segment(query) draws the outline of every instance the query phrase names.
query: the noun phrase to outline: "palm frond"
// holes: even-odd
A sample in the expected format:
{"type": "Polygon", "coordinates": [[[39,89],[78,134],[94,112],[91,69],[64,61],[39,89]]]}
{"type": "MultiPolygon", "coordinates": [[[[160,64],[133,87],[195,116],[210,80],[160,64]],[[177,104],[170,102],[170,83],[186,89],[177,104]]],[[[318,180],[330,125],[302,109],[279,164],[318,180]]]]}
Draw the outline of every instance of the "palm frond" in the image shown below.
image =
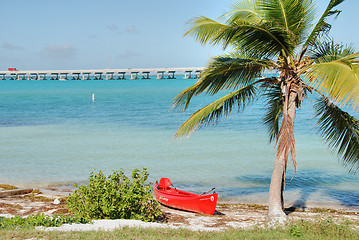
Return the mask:
{"type": "Polygon", "coordinates": [[[287,53],[291,53],[296,46],[295,42],[293,42],[291,38],[289,33],[282,28],[278,26],[272,21],[262,21],[258,23],[254,24],[243,21],[237,21],[234,25],[227,29],[224,36],[226,40],[224,43],[225,48],[229,44],[231,44],[244,52],[251,54],[256,54],[264,58],[269,58],[278,57],[283,50],[287,53]]]}
{"type": "Polygon", "coordinates": [[[330,148],[334,150],[335,149],[342,160],[346,166],[348,166],[350,171],[358,172],[359,166],[359,121],[355,118],[346,112],[341,110],[341,109],[330,101],[325,97],[320,98],[315,105],[316,115],[318,119],[318,123],[319,131],[321,135],[329,145],[330,148]]]}
{"type": "Polygon", "coordinates": [[[269,134],[269,141],[271,142],[277,138],[279,131],[279,121],[283,114],[283,98],[281,90],[280,85],[276,84],[278,85],[272,85],[267,88],[266,89],[264,95],[265,98],[267,98],[266,111],[266,113],[263,119],[264,124],[267,126],[269,134]]]}
{"type": "Polygon", "coordinates": [[[221,33],[225,31],[225,29],[228,29],[228,26],[224,24],[206,17],[202,16],[192,19],[188,24],[192,27],[185,33],[185,37],[186,35],[190,35],[194,37],[196,41],[197,41],[203,45],[205,45],[209,43],[211,43],[216,39],[220,37],[221,33]]]}
{"type": "Polygon", "coordinates": [[[172,108],[179,109],[185,111],[187,108],[193,96],[198,95],[198,89],[202,83],[202,81],[201,79],[198,81],[192,86],[186,89],[181,92],[175,97],[174,96],[172,108]]]}
{"type": "Polygon", "coordinates": [[[339,59],[356,53],[352,45],[345,45],[337,43],[332,39],[328,39],[330,40],[320,42],[320,41],[315,42],[312,49],[311,48],[309,52],[310,54],[310,58],[315,60],[317,63],[322,62],[327,62],[334,61],[339,59]]]}
{"type": "Polygon", "coordinates": [[[317,41],[318,37],[323,36],[323,35],[328,33],[331,28],[331,24],[327,23],[327,18],[334,15],[338,16],[339,15],[341,11],[334,9],[336,7],[344,1],[345,0],[331,0],[328,5],[326,9],[309,35],[304,45],[304,47],[313,45],[317,41]]]}
{"type": "Polygon", "coordinates": [[[314,18],[314,8],[313,1],[309,0],[260,0],[262,1],[257,1],[260,9],[261,9],[266,17],[267,21],[273,21],[288,32],[290,37],[298,44],[304,39],[306,33],[311,25],[311,23],[314,18]]]}
{"type": "Polygon", "coordinates": [[[287,32],[279,26],[275,24],[273,20],[267,21],[249,18],[245,15],[237,13],[240,11],[238,9],[235,17],[228,15],[229,19],[226,24],[202,16],[194,19],[189,23],[191,27],[189,31],[184,35],[190,35],[203,45],[208,44],[222,46],[224,50],[229,46],[239,49],[248,54],[254,54],[258,56],[270,58],[278,56],[283,49],[288,52],[295,48],[295,44],[291,40],[287,32]],[[244,18],[240,18],[241,15],[244,18]]]}
{"type": "Polygon", "coordinates": [[[306,76],[309,80],[312,87],[316,88],[318,91],[327,93],[329,96],[342,105],[350,105],[357,109],[359,105],[359,51],[357,53],[345,56],[335,55],[324,55],[317,59],[315,64],[313,64],[307,69],[306,76]]]}
{"type": "Polygon", "coordinates": [[[211,123],[216,123],[220,117],[224,116],[228,116],[231,112],[235,104],[237,105],[238,109],[243,109],[246,105],[249,102],[255,97],[256,93],[256,89],[254,85],[248,85],[229,94],[200,109],[191,115],[191,117],[181,125],[176,134],[175,138],[180,136],[187,135],[196,130],[200,126],[207,125],[211,123]]]}
{"type": "Polygon", "coordinates": [[[221,16],[221,18],[226,19],[226,24],[231,25],[231,23],[235,22],[239,20],[242,21],[246,21],[254,23],[263,20],[263,17],[258,7],[255,2],[256,1],[250,0],[244,0],[240,1],[237,1],[232,4],[230,12],[227,13],[221,16]]]}
{"type": "Polygon", "coordinates": [[[253,83],[257,78],[261,77],[261,74],[264,69],[269,69],[272,65],[271,61],[258,59],[239,55],[237,53],[233,53],[213,58],[205,70],[201,72],[201,76],[198,82],[192,86],[178,94],[174,99],[173,107],[185,110],[192,98],[192,97],[204,92],[208,93],[212,95],[222,90],[237,89],[253,83]]]}

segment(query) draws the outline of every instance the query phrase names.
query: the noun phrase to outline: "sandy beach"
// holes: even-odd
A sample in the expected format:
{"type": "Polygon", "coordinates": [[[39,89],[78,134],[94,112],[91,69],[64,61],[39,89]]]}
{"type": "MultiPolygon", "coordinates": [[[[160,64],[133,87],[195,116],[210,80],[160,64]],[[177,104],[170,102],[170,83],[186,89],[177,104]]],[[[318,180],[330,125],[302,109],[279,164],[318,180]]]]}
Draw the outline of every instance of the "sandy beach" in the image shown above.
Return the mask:
{"type": "MultiPolygon", "coordinates": [[[[218,231],[233,228],[249,228],[260,225],[266,225],[267,206],[263,205],[246,203],[228,203],[221,201],[217,205],[216,211],[213,216],[193,213],[169,208],[164,206],[160,206],[163,213],[163,218],[159,221],[155,223],[146,223],[135,220],[97,220],[90,224],[78,224],[66,225],[56,228],[39,228],[43,230],[80,231],[97,230],[101,229],[110,230],[123,227],[158,227],[185,228],[193,230],[218,231]]],[[[0,216],[9,217],[17,215],[25,217],[31,214],[44,213],[45,215],[52,216],[56,214],[70,214],[67,209],[65,201],[66,197],[72,190],[69,188],[62,188],[48,187],[36,189],[31,193],[27,194],[4,197],[0,198],[0,216]]],[[[323,218],[330,217],[337,221],[347,220],[346,219],[359,222],[359,215],[358,211],[348,208],[321,208],[309,206],[305,209],[301,209],[288,206],[286,210],[289,220],[323,218]]]]}

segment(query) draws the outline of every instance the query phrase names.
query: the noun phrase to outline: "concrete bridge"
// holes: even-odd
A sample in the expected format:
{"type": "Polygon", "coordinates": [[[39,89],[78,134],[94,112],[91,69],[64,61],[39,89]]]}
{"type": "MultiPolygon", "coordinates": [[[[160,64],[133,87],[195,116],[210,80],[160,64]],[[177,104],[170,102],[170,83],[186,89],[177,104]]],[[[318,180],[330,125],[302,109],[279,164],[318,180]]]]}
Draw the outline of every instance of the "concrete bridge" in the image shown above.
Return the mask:
{"type": "Polygon", "coordinates": [[[0,71],[0,80],[7,80],[5,79],[14,80],[93,80],[122,80],[127,78],[131,80],[136,79],[148,79],[152,76],[156,76],[157,79],[172,79],[176,78],[176,75],[182,73],[184,79],[198,78],[200,73],[204,68],[202,67],[190,67],[186,68],[159,68],[137,69],[111,69],[89,70],[64,70],[24,71],[13,70],[9,71],[0,71]]]}

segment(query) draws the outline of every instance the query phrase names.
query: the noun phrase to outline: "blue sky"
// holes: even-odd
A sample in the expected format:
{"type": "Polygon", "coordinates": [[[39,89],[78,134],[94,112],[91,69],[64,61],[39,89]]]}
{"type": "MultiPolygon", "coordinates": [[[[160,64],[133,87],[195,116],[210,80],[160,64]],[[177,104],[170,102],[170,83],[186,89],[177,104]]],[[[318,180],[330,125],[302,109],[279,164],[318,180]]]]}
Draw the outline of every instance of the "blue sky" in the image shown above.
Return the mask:
{"type": "MultiPolygon", "coordinates": [[[[183,36],[188,27],[187,22],[194,17],[202,15],[215,19],[227,11],[233,0],[184,0],[178,1],[166,0],[46,0],[0,0],[0,30],[1,34],[0,45],[0,70],[5,70],[9,67],[16,67],[21,70],[61,70],[84,69],[126,68],[173,67],[192,67],[205,66],[210,56],[220,54],[222,50],[207,46],[203,47],[191,38],[183,36]]],[[[333,23],[333,28],[331,34],[338,42],[351,43],[359,51],[359,35],[356,20],[359,8],[359,0],[347,0],[339,7],[343,12],[333,23]]],[[[329,0],[318,0],[318,6],[320,14],[329,0]]]]}

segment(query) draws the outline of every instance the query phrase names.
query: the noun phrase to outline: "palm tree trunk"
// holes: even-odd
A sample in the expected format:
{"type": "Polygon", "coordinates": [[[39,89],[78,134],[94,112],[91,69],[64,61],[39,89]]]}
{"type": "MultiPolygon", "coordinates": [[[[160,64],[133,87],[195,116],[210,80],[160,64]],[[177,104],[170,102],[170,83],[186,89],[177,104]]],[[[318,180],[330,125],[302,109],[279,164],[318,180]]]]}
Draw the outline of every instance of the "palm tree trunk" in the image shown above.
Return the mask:
{"type": "Polygon", "coordinates": [[[278,219],[285,218],[286,216],[283,210],[284,204],[283,193],[284,189],[285,167],[284,153],[279,157],[275,159],[273,171],[271,181],[269,192],[269,216],[268,214],[269,219],[278,219]]]}
{"type": "MultiPolygon", "coordinates": [[[[277,152],[274,165],[271,181],[269,192],[269,212],[268,216],[269,220],[277,220],[281,221],[286,219],[286,215],[284,212],[284,202],[283,193],[285,185],[286,162],[287,162],[284,150],[279,155],[277,152]]],[[[292,92],[289,97],[286,112],[284,109],[284,114],[287,114],[289,120],[292,123],[288,125],[292,128],[291,131],[293,132],[294,121],[295,117],[296,109],[296,104],[295,102],[297,97],[297,93],[292,92]]],[[[279,151],[279,146],[276,151],[279,151]]],[[[287,143],[289,148],[289,142],[287,143]]],[[[286,106],[286,104],[283,105],[286,106]]]]}

